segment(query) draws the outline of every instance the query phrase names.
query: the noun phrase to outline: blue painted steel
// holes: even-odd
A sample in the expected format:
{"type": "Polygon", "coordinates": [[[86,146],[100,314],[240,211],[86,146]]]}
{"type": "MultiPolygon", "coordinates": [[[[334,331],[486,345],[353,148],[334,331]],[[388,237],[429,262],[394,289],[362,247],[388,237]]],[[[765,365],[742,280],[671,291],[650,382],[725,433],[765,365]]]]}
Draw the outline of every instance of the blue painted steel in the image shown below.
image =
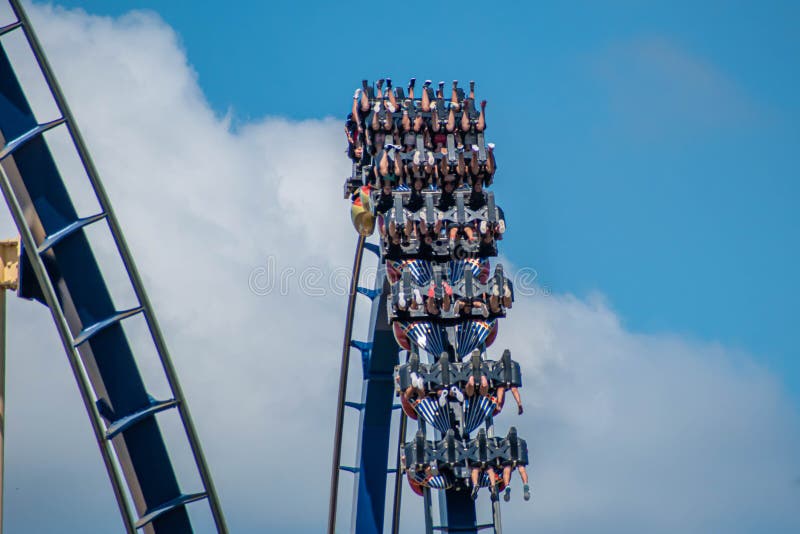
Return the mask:
{"type": "Polygon", "coordinates": [[[394,400],[393,368],[398,364],[398,354],[400,349],[395,340],[386,313],[387,306],[385,300],[388,293],[388,283],[385,279],[381,300],[375,304],[378,310],[369,358],[365,363],[365,380],[362,392],[363,409],[359,437],[359,472],[357,479],[355,510],[355,531],[359,534],[378,534],[383,531],[390,438],[390,426],[394,400]]]}
{"type": "Polygon", "coordinates": [[[475,502],[471,497],[469,491],[463,489],[459,491],[451,489],[445,492],[446,511],[443,511],[443,515],[446,514],[446,525],[449,532],[455,532],[467,534],[477,534],[478,530],[475,506],[475,502]]]}
{"type": "MultiPolygon", "coordinates": [[[[4,146],[2,165],[39,249],[73,337],[82,343],[78,350],[95,395],[119,418],[138,413],[152,404],[119,321],[123,319],[116,311],[96,260],[84,233],[73,225],[81,222],[41,133],[52,122],[39,127],[17,80],[4,48],[0,42],[0,145],[4,146]],[[59,239],[51,239],[68,228],[75,228],[59,239]]],[[[148,533],[188,533],[193,531],[185,507],[186,497],[180,490],[159,426],[153,417],[146,417],[120,431],[113,439],[112,443],[139,516],[148,517],[148,533]]],[[[34,294],[41,289],[31,285],[32,280],[26,275],[26,288],[34,294]]]]}

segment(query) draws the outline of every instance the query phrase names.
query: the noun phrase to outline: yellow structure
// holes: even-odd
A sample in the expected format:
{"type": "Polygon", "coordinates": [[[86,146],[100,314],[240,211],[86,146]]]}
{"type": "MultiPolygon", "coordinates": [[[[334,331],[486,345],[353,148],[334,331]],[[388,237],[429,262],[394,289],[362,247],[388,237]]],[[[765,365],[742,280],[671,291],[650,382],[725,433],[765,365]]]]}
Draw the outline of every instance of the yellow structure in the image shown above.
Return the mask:
{"type": "Polygon", "coordinates": [[[19,276],[20,239],[18,239],[0,241],[0,289],[6,289],[17,290],[19,276]]]}
{"type": "Polygon", "coordinates": [[[3,512],[4,442],[4,417],[5,361],[5,290],[17,290],[19,275],[20,243],[19,239],[0,241],[0,373],[0,534],[2,534],[3,512]]]}

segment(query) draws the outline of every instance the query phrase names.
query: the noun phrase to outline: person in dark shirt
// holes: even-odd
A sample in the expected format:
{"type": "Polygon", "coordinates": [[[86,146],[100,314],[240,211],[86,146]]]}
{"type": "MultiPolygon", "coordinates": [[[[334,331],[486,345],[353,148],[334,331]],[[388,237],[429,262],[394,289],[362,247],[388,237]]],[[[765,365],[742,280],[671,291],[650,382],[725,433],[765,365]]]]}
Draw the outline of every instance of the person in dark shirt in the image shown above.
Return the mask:
{"type": "Polygon", "coordinates": [[[472,191],[469,198],[467,207],[473,211],[477,211],[487,205],[487,196],[483,189],[483,183],[479,180],[474,180],[473,182],[472,191]]]}

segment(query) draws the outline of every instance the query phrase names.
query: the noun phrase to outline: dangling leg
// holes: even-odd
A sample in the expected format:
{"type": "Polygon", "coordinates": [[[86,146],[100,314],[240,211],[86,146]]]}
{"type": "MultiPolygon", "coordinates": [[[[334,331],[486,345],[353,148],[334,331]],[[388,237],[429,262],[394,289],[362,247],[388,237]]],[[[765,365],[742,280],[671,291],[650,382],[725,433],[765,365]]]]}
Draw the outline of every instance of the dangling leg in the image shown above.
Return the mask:
{"type": "Polygon", "coordinates": [[[461,130],[465,133],[470,130],[470,123],[469,112],[471,108],[473,100],[469,99],[465,101],[460,123],[461,130]]]}
{"type": "Polygon", "coordinates": [[[471,473],[472,488],[471,492],[471,496],[473,500],[477,499],[478,492],[480,487],[479,482],[480,469],[476,467],[473,467],[471,473]]]}
{"type": "Polygon", "coordinates": [[[451,133],[455,131],[456,124],[455,113],[455,108],[451,105],[449,110],[448,119],[445,127],[447,132],[451,133]]]}
{"type": "Polygon", "coordinates": [[[524,495],[524,500],[530,500],[530,491],[528,477],[525,466],[517,466],[517,470],[518,470],[523,483],[524,495]]]}
{"type": "MultiPolygon", "coordinates": [[[[402,110],[401,125],[403,133],[408,133],[411,129],[411,121],[407,109],[402,110]]],[[[412,105],[414,104],[409,104],[412,105]]]]}
{"type": "Polygon", "coordinates": [[[482,375],[480,380],[481,384],[480,387],[479,392],[481,396],[488,396],[489,390],[489,386],[487,378],[485,375],[482,375]]]}
{"type": "Polygon", "coordinates": [[[479,132],[484,132],[486,127],[485,118],[485,110],[487,102],[485,99],[481,103],[481,109],[476,126],[476,130],[479,132]]]}
{"type": "Polygon", "coordinates": [[[451,109],[454,109],[458,110],[460,108],[457,91],[458,81],[453,79],[451,98],[451,109]]]}
{"type": "Polygon", "coordinates": [[[368,84],[367,80],[362,80],[362,91],[360,97],[360,109],[362,114],[368,112],[370,108],[370,104],[368,90],[368,84]]]}
{"type": "Polygon", "coordinates": [[[470,92],[469,93],[469,98],[473,100],[474,102],[475,96],[475,82],[471,80],[469,83],[470,92]]]}
{"type": "Polygon", "coordinates": [[[470,376],[465,386],[465,393],[466,393],[468,397],[473,397],[475,392],[475,381],[474,376],[470,376]]]}
{"type": "Polygon", "coordinates": [[[421,99],[422,107],[422,111],[427,113],[431,111],[430,101],[430,97],[428,92],[428,88],[431,84],[431,80],[426,80],[423,86],[423,93],[421,99]]]}
{"type": "Polygon", "coordinates": [[[389,175],[389,159],[387,150],[383,150],[379,159],[379,173],[380,177],[385,177],[389,175]]]}
{"type": "Polygon", "coordinates": [[[522,415],[523,411],[523,407],[521,402],[521,398],[518,389],[518,387],[514,386],[515,387],[511,387],[512,396],[513,396],[518,406],[518,415],[522,415]]]}
{"type": "Polygon", "coordinates": [[[503,497],[505,502],[509,502],[510,498],[510,492],[511,490],[510,485],[510,481],[512,469],[511,465],[505,465],[503,468],[503,472],[502,476],[505,487],[505,491],[503,497]]]}
{"type": "Polygon", "coordinates": [[[382,100],[383,98],[383,93],[382,89],[384,80],[383,79],[379,79],[377,83],[377,87],[376,100],[382,100]]]}
{"type": "Polygon", "coordinates": [[[409,82],[408,89],[408,98],[412,100],[412,103],[415,98],[414,93],[416,78],[411,78],[409,82]]]}
{"type": "Polygon", "coordinates": [[[389,102],[392,106],[392,112],[397,111],[398,107],[395,92],[392,86],[391,79],[387,77],[386,81],[387,85],[387,94],[389,102]]]}

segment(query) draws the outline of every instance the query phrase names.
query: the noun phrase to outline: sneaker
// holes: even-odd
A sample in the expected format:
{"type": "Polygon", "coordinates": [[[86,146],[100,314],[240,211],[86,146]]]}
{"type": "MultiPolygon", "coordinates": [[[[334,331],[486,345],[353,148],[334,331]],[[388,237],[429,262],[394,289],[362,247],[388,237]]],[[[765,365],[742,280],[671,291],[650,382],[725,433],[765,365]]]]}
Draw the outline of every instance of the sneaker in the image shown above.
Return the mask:
{"type": "Polygon", "coordinates": [[[481,235],[486,234],[486,233],[488,229],[488,224],[486,220],[481,220],[479,224],[479,231],[481,235]]]}
{"type": "Polygon", "coordinates": [[[384,83],[384,79],[379,79],[376,84],[378,89],[378,90],[382,89],[383,83],[384,83]]]}
{"type": "Polygon", "coordinates": [[[419,387],[419,383],[420,377],[414,372],[413,372],[409,375],[412,387],[420,389],[419,387]]]}
{"type": "Polygon", "coordinates": [[[477,153],[480,150],[478,146],[474,144],[470,146],[472,151],[477,153]]]}
{"type": "Polygon", "coordinates": [[[432,80],[425,80],[423,87],[425,88],[429,87],[432,83],[432,80]]]}
{"type": "Polygon", "coordinates": [[[494,150],[496,145],[495,144],[490,142],[490,143],[487,144],[488,149],[491,151],[493,151],[494,150]]]}
{"type": "Polygon", "coordinates": [[[505,224],[504,220],[500,219],[502,220],[498,221],[498,232],[501,234],[505,232],[505,224]]]}
{"type": "Polygon", "coordinates": [[[354,100],[358,100],[360,97],[361,93],[361,89],[359,88],[360,89],[356,89],[354,94],[353,96],[354,100]]]}
{"type": "Polygon", "coordinates": [[[472,490],[470,495],[473,500],[477,500],[478,493],[479,489],[479,486],[473,486],[472,490]]]}
{"type": "Polygon", "coordinates": [[[386,102],[386,106],[387,110],[391,113],[394,113],[396,110],[395,106],[389,101],[386,102]]]}
{"type": "Polygon", "coordinates": [[[491,491],[491,501],[496,503],[499,499],[498,491],[496,486],[492,486],[491,491]]]}
{"type": "Polygon", "coordinates": [[[450,389],[451,394],[455,396],[459,403],[463,403],[464,401],[464,396],[463,394],[458,387],[452,385],[451,390],[450,389]]]}
{"type": "Polygon", "coordinates": [[[421,294],[418,288],[413,289],[413,294],[415,302],[419,305],[423,305],[423,299],[421,294]]]}
{"type": "Polygon", "coordinates": [[[419,150],[415,150],[412,161],[414,165],[415,165],[419,166],[421,162],[421,154],[419,150]]]}
{"type": "Polygon", "coordinates": [[[505,491],[504,492],[503,498],[505,502],[509,502],[510,500],[510,487],[506,487],[505,491]]]}
{"type": "Polygon", "coordinates": [[[518,407],[518,415],[522,415],[524,411],[523,407],[524,406],[520,405],[518,407]]]}
{"type": "Polygon", "coordinates": [[[392,82],[391,78],[386,78],[387,89],[389,89],[389,91],[392,87],[392,82]]]}
{"type": "Polygon", "coordinates": [[[403,291],[402,290],[399,292],[398,299],[398,308],[403,309],[405,309],[407,304],[406,301],[405,296],[403,291]]]}
{"type": "Polygon", "coordinates": [[[416,78],[411,78],[409,84],[408,88],[414,88],[416,82],[416,78]]]}
{"type": "Polygon", "coordinates": [[[529,501],[530,499],[530,491],[529,486],[530,485],[526,484],[524,486],[524,494],[523,496],[525,501],[529,501]]]}
{"type": "Polygon", "coordinates": [[[448,392],[447,390],[442,390],[439,394],[439,401],[438,401],[440,406],[443,407],[446,405],[448,392]]]}
{"type": "Polygon", "coordinates": [[[427,161],[428,165],[433,166],[435,163],[435,158],[432,151],[428,151],[427,156],[427,161]]]}

